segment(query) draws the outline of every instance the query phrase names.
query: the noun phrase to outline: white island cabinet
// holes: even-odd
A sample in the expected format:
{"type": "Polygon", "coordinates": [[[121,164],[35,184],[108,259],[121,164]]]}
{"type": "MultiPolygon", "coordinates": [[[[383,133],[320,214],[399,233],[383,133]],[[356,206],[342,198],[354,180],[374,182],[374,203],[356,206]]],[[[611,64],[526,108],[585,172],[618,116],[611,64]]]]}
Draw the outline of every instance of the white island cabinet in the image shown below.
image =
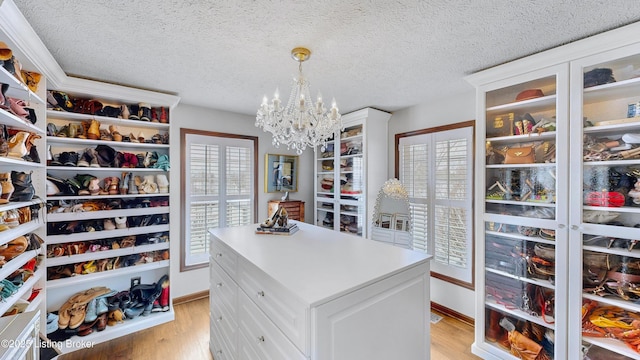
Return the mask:
{"type": "Polygon", "coordinates": [[[291,236],[263,235],[255,234],[256,225],[211,230],[211,280],[210,301],[211,333],[210,348],[215,360],[230,359],[303,359],[322,360],[385,359],[424,360],[430,357],[430,334],[429,255],[343,234],[308,224],[296,222],[300,230],[291,236]]]}

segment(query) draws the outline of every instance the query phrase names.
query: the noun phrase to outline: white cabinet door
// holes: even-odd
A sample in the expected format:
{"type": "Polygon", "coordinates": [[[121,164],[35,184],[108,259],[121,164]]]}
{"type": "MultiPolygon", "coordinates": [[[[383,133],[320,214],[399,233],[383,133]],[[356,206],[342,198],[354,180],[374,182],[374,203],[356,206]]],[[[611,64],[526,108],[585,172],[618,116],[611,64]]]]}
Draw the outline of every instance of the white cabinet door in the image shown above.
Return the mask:
{"type": "Polygon", "coordinates": [[[426,271],[422,267],[417,267],[378,282],[352,293],[322,305],[312,311],[312,321],[316,324],[312,338],[312,344],[315,349],[311,359],[334,360],[351,360],[356,359],[379,360],[397,359],[410,360],[421,360],[428,359],[430,354],[430,338],[429,299],[428,265],[425,263],[426,271]],[[421,318],[414,314],[425,314],[421,318]]]}

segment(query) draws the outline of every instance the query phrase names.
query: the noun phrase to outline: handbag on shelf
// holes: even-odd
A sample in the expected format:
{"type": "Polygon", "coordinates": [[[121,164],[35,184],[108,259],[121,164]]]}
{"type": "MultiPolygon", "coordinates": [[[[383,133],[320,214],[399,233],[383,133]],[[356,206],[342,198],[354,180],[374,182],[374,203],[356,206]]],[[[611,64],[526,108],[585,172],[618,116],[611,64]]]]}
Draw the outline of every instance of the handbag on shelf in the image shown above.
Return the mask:
{"type": "Polygon", "coordinates": [[[588,192],[585,198],[585,204],[591,206],[616,207],[622,207],[625,203],[625,197],[622,193],[614,191],[592,191],[588,192]]]}
{"type": "Polygon", "coordinates": [[[535,153],[533,147],[516,147],[514,148],[510,148],[506,151],[504,163],[507,164],[529,164],[535,162],[535,153]]]}
{"type": "Polygon", "coordinates": [[[583,222],[603,224],[610,222],[616,219],[620,214],[616,212],[600,211],[594,210],[585,210],[583,213],[583,222]]]}

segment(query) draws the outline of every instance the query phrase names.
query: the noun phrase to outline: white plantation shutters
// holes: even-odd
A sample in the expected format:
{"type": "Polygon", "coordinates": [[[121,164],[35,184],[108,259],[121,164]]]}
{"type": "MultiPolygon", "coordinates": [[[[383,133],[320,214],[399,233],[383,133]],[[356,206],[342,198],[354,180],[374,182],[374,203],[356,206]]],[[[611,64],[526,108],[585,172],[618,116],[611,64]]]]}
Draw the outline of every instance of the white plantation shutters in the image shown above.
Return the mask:
{"type": "Polygon", "coordinates": [[[472,233],[473,131],[472,126],[454,129],[403,137],[399,140],[400,164],[400,179],[407,189],[412,213],[414,249],[434,255],[432,266],[434,272],[466,282],[472,283],[472,233]]]}
{"type": "Polygon", "coordinates": [[[243,225],[253,223],[254,193],[254,141],[245,139],[211,136],[196,134],[187,134],[185,138],[187,152],[185,162],[187,171],[185,189],[186,196],[185,203],[187,217],[184,222],[185,230],[185,267],[208,262],[209,244],[208,230],[212,228],[243,225]]]}

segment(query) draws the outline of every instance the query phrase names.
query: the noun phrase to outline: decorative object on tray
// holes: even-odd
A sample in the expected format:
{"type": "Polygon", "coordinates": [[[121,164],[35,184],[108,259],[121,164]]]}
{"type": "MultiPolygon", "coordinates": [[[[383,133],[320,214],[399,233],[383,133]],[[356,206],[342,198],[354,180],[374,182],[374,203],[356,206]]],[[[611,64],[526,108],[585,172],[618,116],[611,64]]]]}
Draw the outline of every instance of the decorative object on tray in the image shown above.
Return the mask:
{"type": "Polygon", "coordinates": [[[296,232],[298,228],[295,223],[288,223],[288,215],[287,211],[283,206],[279,206],[277,211],[269,218],[264,221],[256,231],[257,234],[292,234],[296,232]]]}

